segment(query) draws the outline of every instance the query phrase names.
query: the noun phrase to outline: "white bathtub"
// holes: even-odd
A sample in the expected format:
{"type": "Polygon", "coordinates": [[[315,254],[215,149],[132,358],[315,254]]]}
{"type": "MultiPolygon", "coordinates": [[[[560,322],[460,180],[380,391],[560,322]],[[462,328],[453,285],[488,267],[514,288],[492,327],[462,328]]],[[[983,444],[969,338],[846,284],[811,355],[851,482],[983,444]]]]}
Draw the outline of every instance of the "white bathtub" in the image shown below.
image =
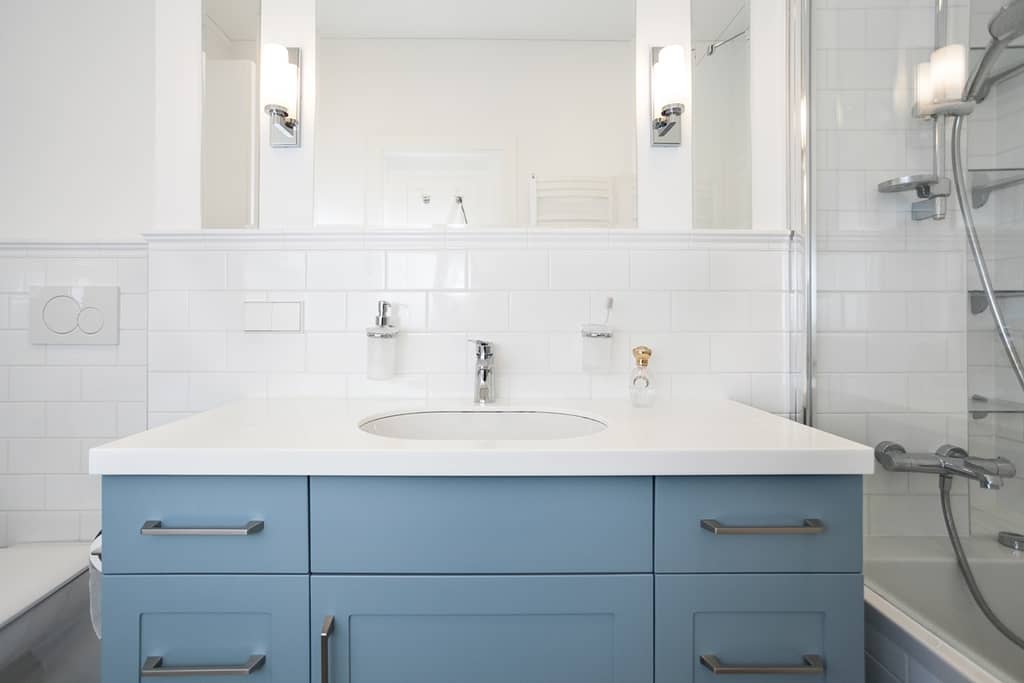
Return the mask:
{"type": "MultiPolygon", "coordinates": [[[[868,682],[881,681],[940,681],[944,683],[1024,683],[1024,651],[1009,641],[990,624],[973,601],[958,570],[947,538],[868,538],[865,543],[865,598],[867,605],[868,682]]],[[[1024,634],[1024,554],[1004,549],[988,538],[969,538],[964,543],[979,584],[996,613],[1016,632],[1024,634]]]]}

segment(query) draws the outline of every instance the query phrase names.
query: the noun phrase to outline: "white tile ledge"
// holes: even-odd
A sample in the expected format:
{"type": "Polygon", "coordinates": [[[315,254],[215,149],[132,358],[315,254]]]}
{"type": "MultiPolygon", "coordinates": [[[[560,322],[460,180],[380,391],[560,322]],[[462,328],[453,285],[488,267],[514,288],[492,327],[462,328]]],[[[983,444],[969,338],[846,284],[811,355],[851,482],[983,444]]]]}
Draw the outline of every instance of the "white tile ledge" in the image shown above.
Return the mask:
{"type": "Polygon", "coordinates": [[[421,228],[375,228],[327,229],[315,231],[221,230],[149,233],[142,235],[152,248],[187,249],[221,248],[262,250],[271,249],[372,249],[517,248],[666,249],[722,249],[787,250],[794,236],[790,231],[673,231],[622,229],[567,229],[495,228],[471,230],[461,228],[425,227],[421,228]]]}
{"type": "Polygon", "coordinates": [[[0,255],[20,255],[43,256],[52,254],[65,255],[72,253],[77,256],[86,255],[104,255],[108,254],[127,255],[135,255],[144,254],[148,248],[145,240],[137,241],[113,242],[107,241],[77,241],[73,242],[16,240],[10,241],[0,241],[0,255]]]}

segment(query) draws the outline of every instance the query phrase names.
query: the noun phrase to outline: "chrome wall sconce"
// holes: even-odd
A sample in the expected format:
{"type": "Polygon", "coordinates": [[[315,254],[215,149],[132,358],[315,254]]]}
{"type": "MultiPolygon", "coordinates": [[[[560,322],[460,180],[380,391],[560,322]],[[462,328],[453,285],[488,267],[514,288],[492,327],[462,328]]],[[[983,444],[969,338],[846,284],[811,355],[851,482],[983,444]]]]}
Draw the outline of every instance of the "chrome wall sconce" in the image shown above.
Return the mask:
{"type": "Polygon", "coordinates": [[[682,140],[682,115],[686,109],[683,103],[687,96],[688,68],[688,53],[680,44],[661,47],[654,47],[651,51],[651,80],[650,84],[652,121],[652,146],[679,146],[682,140]]]}
{"type": "Polygon", "coordinates": [[[299,48],[291,48],[275,44],[267,44],[262,49],[261,69],[263,73],[262,84],[264,91],[264,111],[270,118],[269,143],[271,147],[280,148],[300,147],[301,55],[299,48]]]}

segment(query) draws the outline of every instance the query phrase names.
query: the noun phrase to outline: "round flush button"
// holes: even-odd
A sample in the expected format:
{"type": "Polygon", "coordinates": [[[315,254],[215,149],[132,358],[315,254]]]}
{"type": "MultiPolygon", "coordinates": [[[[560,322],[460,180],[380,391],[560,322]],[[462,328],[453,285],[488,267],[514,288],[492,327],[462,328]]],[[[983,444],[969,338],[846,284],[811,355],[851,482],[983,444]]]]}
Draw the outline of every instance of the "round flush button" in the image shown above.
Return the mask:
{"type": "Polygon", "coordinates": [[[49,330],[56,334],[68,334],[74,330],[78,324],[79,311],[80,307],[77,301],[70,296],[58,295],[48,300],[44,306],[42,314],[44,323],[49,330]]]}
{"type": "Polygon", "coordinates": [[[95,334],[102,330],[104,322],[103,314],[97,307],[85,307],[79,313],[77,319],[77,325],[82,332],[89,335],[95,334]]]}

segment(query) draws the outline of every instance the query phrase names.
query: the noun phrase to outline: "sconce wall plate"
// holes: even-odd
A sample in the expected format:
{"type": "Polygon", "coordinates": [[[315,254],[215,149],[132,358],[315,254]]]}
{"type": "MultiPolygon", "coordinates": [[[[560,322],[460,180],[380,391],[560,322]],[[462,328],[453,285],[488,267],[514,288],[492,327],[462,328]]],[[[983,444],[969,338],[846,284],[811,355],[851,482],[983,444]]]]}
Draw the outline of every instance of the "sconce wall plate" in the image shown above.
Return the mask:
{"type": "Polygon", "coordinates": [[[265,113],[270,117],[269,136],[269,145],[273,148],[294,148],[301,147],[301,108],[302,92],[301,87],[302,79],[301,48],[288,47],[287,51],[289,64],[295,66],[295,76],[297,80],[294,86],[295,96],[293,103],[268,103],[264,108],[265,113]]]}
{"type": "MultiPolygon", "coordinates": [[[[664,92],[667,84],[658,82],[657,66],[663,46],[651,47],[649,72],[650,76],[650,94],[652,125],[651,130],[651,146],[680,146],[682,141],[682,116],[686,107],[680,102],[674,101],[663,103],[659,102],[659,91],[664,92]]],[[[661,78],[674,76],[678,78],[679,74],[661,73],[661,78]]]]}

